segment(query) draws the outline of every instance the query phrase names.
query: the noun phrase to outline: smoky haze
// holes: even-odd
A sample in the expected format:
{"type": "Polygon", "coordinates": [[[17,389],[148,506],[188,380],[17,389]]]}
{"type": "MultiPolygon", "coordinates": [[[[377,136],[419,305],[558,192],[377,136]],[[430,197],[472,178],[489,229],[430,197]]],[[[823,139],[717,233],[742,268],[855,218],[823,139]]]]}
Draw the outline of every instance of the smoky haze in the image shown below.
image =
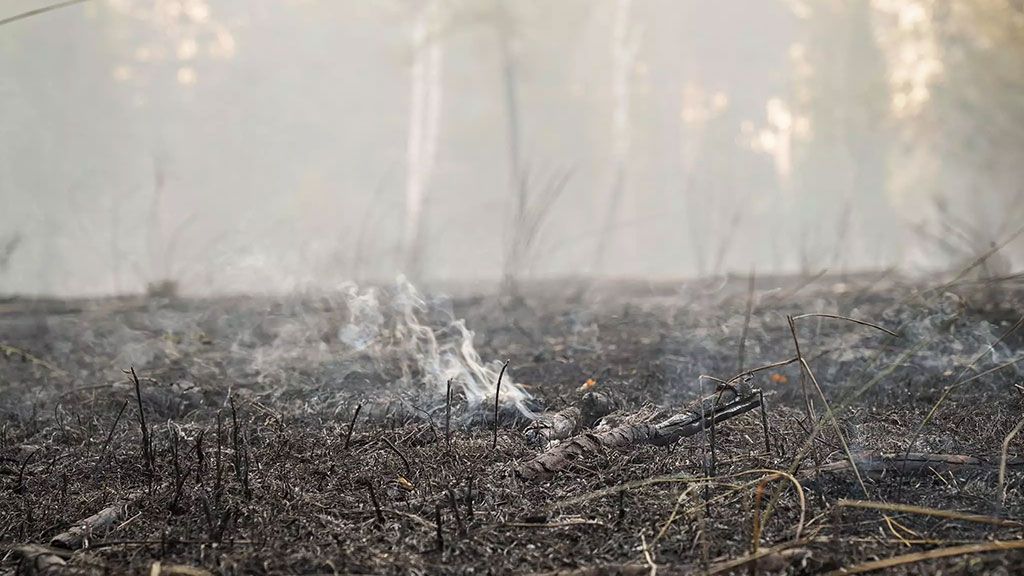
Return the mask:
{"type": "MultiPolygon", "coordinates": [[[[493,282],[571,276],[665,279],[727,273],[848,271],[899,266],[909,270],[955,266],[1014,236],[1024,206],[1019,180],[1024,120],[1024,16],[1014,4],[973,0],[682,1],[678,0],[439,0],[374,2],[311,0],[94,0],[0,25],[0,293],[94,295],[134,292],[168,279],[190,293],[278,291],[394,278],[400,271],[417,281],[493,282]]],[[[0,20],[46,5],[38,0],[5,0],[0,20]]],[[[993,265],[993,274],[1008,274],[1022,245],[1013,241],[993,265]]]]}

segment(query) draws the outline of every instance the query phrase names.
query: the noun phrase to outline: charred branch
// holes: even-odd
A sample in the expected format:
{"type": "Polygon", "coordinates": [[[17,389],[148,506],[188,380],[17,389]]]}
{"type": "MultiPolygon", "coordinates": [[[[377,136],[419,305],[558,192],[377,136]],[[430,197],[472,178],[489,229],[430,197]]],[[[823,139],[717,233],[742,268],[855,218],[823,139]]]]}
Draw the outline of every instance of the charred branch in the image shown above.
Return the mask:
{"type": "MultiPolygon", "coordinates": [[[[858,470],[864,474],[876,477],[888,474],[898,474],[941,473],[961,471],[998,471],[999,463],[965,455],[925,453],[910,453],[888,454],[872,452],[856,452],[853,457],[858,470]]],[[[845,472],[854,470],[849,459],[820,465],[820,472],[845,472]]],[[[1008,469],[1024,470],[1024,458],[1009,459],[1006,465],[1008,469]]]]}
{"type": "Polygon", "coordinates": [[[614,411],[616,407],[616,403],[606,395],[594,392],[588,392],[581,398],[577,404],[556,412],[543,414],[532,424],[526,430],[527,439],[535,446],[543,446],[552,441],[565,439],[578,434],[580,430],[595,425],[600,419],[614,411]]]}
{"type": "Polygon", "coordinates": [[[655,424],[642,423],[636,424],[625,424],[603,431],[583,434],[565,442],[553,446],[522,465],[515,471],[522,479],[535,480],[547,478],[585,456],[609,449],[625,449],[644,445],[669,446],[682,438],[695,435],[716,422],[720,422],[760,407],[760,395],[755,391],[739,397],[734,390],[726,388],[716,395],[702,400],[697,407],[655,424]]]}
{"type": "Polygon", "coordinates": [[[80,521],[65,531],[52,538],[50,542],[52,546],[70,550],[81,549],[88,539],[105,533],[127,517],[127,510],[139,497],[139,493],[133,493],[118,502],[107,507],[93,515],[80,521]]]}

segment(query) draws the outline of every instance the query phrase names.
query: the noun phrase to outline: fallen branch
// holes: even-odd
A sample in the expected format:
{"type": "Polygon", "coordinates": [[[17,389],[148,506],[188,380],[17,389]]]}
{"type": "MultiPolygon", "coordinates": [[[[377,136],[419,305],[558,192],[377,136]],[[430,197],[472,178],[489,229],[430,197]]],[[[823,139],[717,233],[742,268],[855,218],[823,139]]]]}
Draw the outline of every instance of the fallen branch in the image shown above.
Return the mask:
{"type": "Polygon", "coordinates": [[[716,395],[703,399],[697,408],[673,416],[657,424],[625,424],[601,432],[585,433],[570,440],[551,447],[520,466],[516,471],[517,475],[526,480],[546,479],[581,457],[608,449],[624,449],[647,444],[662,446],[671,445],[682,438],[695,435],[712,424],[712,420],[717,423],[754,409],[760,406],[760,396],[756,390],[739,397],[732,388],[726,388],[716,395]]]}
{"type": "MultiPolygon", "coordinates": [[[[933,471],[940,473],[965,469],[972,470],[997,470],[999,465],[977,458],[964,455],[921,453],[886,454],[870,452],[855,452],[853,455],[858,469],[863,473],[876,476],[889,472],[911,472],[916,473],[933,471]]],[[[853,469],[850,461],[845,460],[823,464],[819,467],[822,472],[843,472],[853,469]]],[[[1024,469],[1024,459],[1016,458],[1006,461],[1006,467],[1012,469],[1024,469]]]]}
{"type": "Polygon", "coordinates": [[[52,538],[50,542],[52,546],[70,550],[77,550],[83,547],[87,540],[108,531],[127,516],[127,509],[139,497],[140,493],[133,493],[120,501],[77,523],[72,527],[52,538]]]}
{"type": "Polygon", "coordinates": [[[577,404],[553,413],[542,413],[525,431],[528,441],[537,446],[543,446],[552,441],[566,439],[576,434],[584,428],[593,426],[597,421],[611,413],[615,408],[615,403],[606,395],[594,392],[588,392],[581,398],[577,404]]]}
{"type": "Polygon", "coordinates": [[[213,573],[204,569],[192,566],[180,564],[165,564],[161,561],[156,561],[151,566],[150,571],[150,575],[161,576],[213,576],[213,573]]]}

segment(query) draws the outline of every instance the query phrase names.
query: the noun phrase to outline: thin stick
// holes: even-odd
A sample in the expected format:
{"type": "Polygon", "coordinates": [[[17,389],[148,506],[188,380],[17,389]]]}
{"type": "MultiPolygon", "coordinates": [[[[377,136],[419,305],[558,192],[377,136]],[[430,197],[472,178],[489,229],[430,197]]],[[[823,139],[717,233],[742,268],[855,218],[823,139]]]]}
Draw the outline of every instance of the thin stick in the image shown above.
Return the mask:
{"type": "Polygon", "coordinates": [[[793,357],[786,360],[776,362],[746,370],[737,374],[725,382],[730,384],[739,380],[748,375],[751,375],[763,371],[781,367],[798,362],[800,357],[793,357]]]}
{"type": "Polygon", "coordinates": [[[438,552],[443,552],[444,548],[444,543],[442,521],[441,505],[439,503],[435,505],[436,543],[438,552]]]}
{"type": "Polygon", "coordinates": [[[56,10],[76,4],[88,1],[89,0],[65,0],[65,1],[31,10],[0,20],[0,26],[37,15],[56,10]]]}
{"type": "MultiPolygon", "coordinates": [[[[811,398],[807,390],[806,379],[806,372],[801,369],[801,387],[805,402],[805,407],[808,423],[814,420],[814,415],[811,398]]],[[[802,365],[804,365],[802,353],[796,331],[794,319],[792,316],[786,316],[787,320],[795,347],[797,360],[802,365]]]]}
{"type": "MultiPolygon", "coordinates": [[[[652,541],[652,545],[657,544],[667,533],[669,529],[679,515],[679,510],[683,502],[690,494],[694,490],[702,486],[700,483],[686,485],[685,489],[680,492],[672,512],[652,541]]],[[[619,492],[620,496],[625,494],[626,491],[619,492]]]]}
{"type": "Polygon", "coordinates": [[[1001,503],[1005,503],[1007,495],[1005,491],[1005,481],[1007,465],[1009,445],[1013,438],[1017,436],[1024,426],[1024,418],[1015,425],[1015,426],[1006,436],[1003,441],[1002,446],[1000,463],[998,481],[998,492],[1001,498],[1001,503]]]}
{"type": "Polygon", "coordinates": [[[510,360],[506,360],[502,367],[497,380],[496,387],[494,409],[493,437],[492,450],[495,450],[497,446],[498,424],[498,415],[500,395],[500,389],[503,376],[509,364],[510,360]]]}
{"type": "Polygon", "coordinates": [[[24,474],[28,464],[41,450],[37,448],[28,454],[22,463],[19,469],[18,478],[15,489],[15,493],[20,494],[24,492],[25,485],[24,480],[24,474]]]}
{"type": "Polygon", "coordinates": [[[649,568],[649,576],[656,576],[657,572],[657,565],[656,565],[643,533],[641,533],[641,537],[642,549],[646,564],[649,568]]]}
{"type": "Polygon", "coordinates": [[[857,324],[873,328],[895,337],[899,337],[899,334],[873,323],[849,317],[839,315],[823,313],[809,313],[793,316],[793,320],[797,320],[805,318],[817,317],[843,320],[857,324]]]}
{"type": "Polygon", "coordinates": [[[710,454],[711,458],[710,465],[710,471],[709,476],[715,476],[717,464],[716,443],[716,434],[715,415],[718,402],[717,401],[711,404],[710,432],[709,436],[710,446],[710,454]]]}
{"type": "Polygon", "coordinates": [[[385,436],[381,436],[381,438],[387,445],[387,446],[399,456],[404,466],[407,476],[412,476],[410,463],[404,454],[399,450],[397,446],[393,443],[385,436]]]}
{"type": "Polygon", "coordinates": [[[92,474],[95,475],[104,462],[107,449],[118,424],[130,400],[126,399],[123,403],[110,430],[103,446],[100,457],[97,463],[94,467],[92,474]]]}
{"type": "Polygon", "coordinates": [[[968,513],[904,504],[844,499],[840,499],[837,503],[838,507],[856,508],[930,516],[940,518],[999,526],[1018,527],[1023,526],[1021,522],[992,516],[968,513]]]}
{"type": "Polygon", "coordinates": [[[466,533],[466,530],[459,511],[456,496],[450,486],[446,490],[450,506],[454,515],[456,523],[458,534],[463,537],[466,533]]]}
{"type": "Polygon", "coordinates": [[[145,418],[144,410],[141,397],[141,387],[139,379],[133,367],[130,367],[130,374],[134,383],[139,412],[139,420],[142,437],[143,456],[151,473],[154,469],[151,451],[151,446],[149,438],[149,433],[145,418]]]}
{"type": "Polygon", "coordinates": [[[748,335],[750,322],[753,310],[753,305],[755,289],[755,271],[751,270],[748,280],[748,290],[743,327],[741,332],[741,336],[739,346],[737,366],[737,371],[742,372],[744,367],[746,342],[748,335]]]}
{"type": "Polygon", "coordinates": [[[765,441],[766,453],[770,458],[771,452],[770,431],[767,418],[763,394],[763,390],[758,390],[759,401],[760,405],[760,413],[764,437],[765,441]]]}
{"type": "Polygon", "coordinates": [[[354,427],[362,406],[361,402],[355,410],[352,418],[349,424],[345,439],[344,448],[346,450],[349,448],[351,437],[353,433],[354,427]]]}
{"type": "Polygon", "coordinates": [[[449,450],[451,449],[450,428],[451,405],[452,397],[452,380],[450,377],[447,382],[446,401],[445,426],[445,437],[446,445],[449,450]]]}
{"type": "Polygon", "coordinates": [[[867,495],[868,493],[858,468],[852,452],[849,447],[838,421],[823,391],[806,360],[801,359],[801,363],[815,387],[825,407],[827,417],[832,421],[835,432],[840,441],[844,451],[850,463],[863,494],[867,495]]]}
{"type": "Polygon", "coordinates": [[[223,432],[222,419],[220,409],[216,414],[217,436],[217,449],[215,457],[214,498],[215,504],[219,504],[223,489],[223,473],[222,462],[223,440],[223,432]]]}
{"type": "Polygon", "coordinates": [[[384,526],[385,520],[381,508],[371,481],[367,480],[364,480],[364,484],[369,494],[374,510],[376,519],[379,525],[384,526]]]}
{"type": "Polygon", "coordinates": [[[231,410],[232,422],[232,437],[235,465],[235,470],[236,478],[242,486],[246,499],[250,499],[251,495],[249,483],[249,458],[247,448],[247,444],[240,431],[235,404],[233,400],[233,395],[229,393],[228,399],[231,410]]]}
{"type": "MultiPolygon", "coordinates": [[[[800,365],[800,372],[801,388],[804,396],[807,421],[808,425],[817,420],[813,407],[812,400],[807,390],[807,375],[810,368],[803,357],[798,338],[794,320],[792,316],[787,315],[787,320],[795,347],[797,360],[800,365]]],[[[815,431],[810,434],[808,440],[809,441],[815,469],[815,478],[818,478],[820,465],[820,461],[817,444],[815,442],[815,438],[818,428],[815,428],[815,431]]],[[[775,502],[774,496],[769,505],[769,510],[771,510],[775,502]]],[[[793,465],[799,465],[795,460],[793,465]]]]}
{"type": "MultiPolygon", "coordinates": [[[[758,472],[768,474],[763,480],[759,482],[758,486],[766,486],[768,481],[784,480],[788,481],[793,488],[799,500],[800,512],[799,517],[794,536],[796,540],[800,539],[805,527],[806,515],[806,497],[801,484],[792,474],[780,470],[766,469],[754,469],[735,475],[739,476],[758,472]]],[[[761,527],[767,524],[770,519],[773,512],[773,508],[768,508],[763,513],[759,512],[759,523],[761,527]]]]}
{"type": "MultiPolygon", "coordinates": [[[[758,483],[755,490],[751,542],[751,554],[755,554],[759,551],[762,529],[761,506],[766,485],[771,478],[765,477],[762,481],[758,483]]],[[[752,571],[756,574],[756,563],[752,567],[752,571]]]]}
{"type": "Polygon", "coordinates": [[[1024,540],[1015,540],[1013,541],[996,541],[934,549],[922,552],[916,552],[868,562],[840,569],[827,573],[826,576],[836,576],[865,573],[929,560],[990,552],[1024,549],[1024,540]]]}

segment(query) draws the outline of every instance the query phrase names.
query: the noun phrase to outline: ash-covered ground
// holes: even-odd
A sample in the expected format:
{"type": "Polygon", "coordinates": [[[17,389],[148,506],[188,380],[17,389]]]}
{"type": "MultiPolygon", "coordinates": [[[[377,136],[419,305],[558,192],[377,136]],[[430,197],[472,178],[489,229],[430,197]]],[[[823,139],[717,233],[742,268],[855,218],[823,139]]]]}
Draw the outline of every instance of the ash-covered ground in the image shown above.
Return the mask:
{"type": "Polygon", "coordinates": [[[63,302],[13,299],[0,303],[0,537],[4,554],[0,573],[290,574],[473,573],[647,574],[702,573],[820,573],[855,567],[901,573],[1013,573],[1021,562],[1024,470],[1021,437],[1004,441],[1024,415],[1019,359],[1024,359],[1024,331],[1015,330],[1024,310],[1024,286],[1019,281],[907,280],[887,272],[847,278],[758,278],[751,293],[746,278],[676,284],[528,285],[521,297],[419,295],[407,284],[273,298],[132,298],[63,302]],[[642,444],[587,454],[545,479],[524,479],[519,468],[548,447],[528,441],[531,418],[578,404],[584,389],[606,395],[618,410],[598,425],[651,422],[682,412],[736,374],[797,356],[789,315],[813,381],[797,362],[753,373],[746,384],[764,390],[769,442],[756,409],[667,447],[642,444]],[[71,550],[50,546],[51,539],[77,525],[87,525],[71,550]],[[498,399],[498,433],[494,447],[494,386],[505,359],[509,362],[498,399]],[[83,521],[106,508],[117,518],[101,528],[83,521]],[[818,313],[858,319],[896,333],[838,318],[799,315],[818,313]],[[891,557],[896,565],[867,564],[891,557]]]}

